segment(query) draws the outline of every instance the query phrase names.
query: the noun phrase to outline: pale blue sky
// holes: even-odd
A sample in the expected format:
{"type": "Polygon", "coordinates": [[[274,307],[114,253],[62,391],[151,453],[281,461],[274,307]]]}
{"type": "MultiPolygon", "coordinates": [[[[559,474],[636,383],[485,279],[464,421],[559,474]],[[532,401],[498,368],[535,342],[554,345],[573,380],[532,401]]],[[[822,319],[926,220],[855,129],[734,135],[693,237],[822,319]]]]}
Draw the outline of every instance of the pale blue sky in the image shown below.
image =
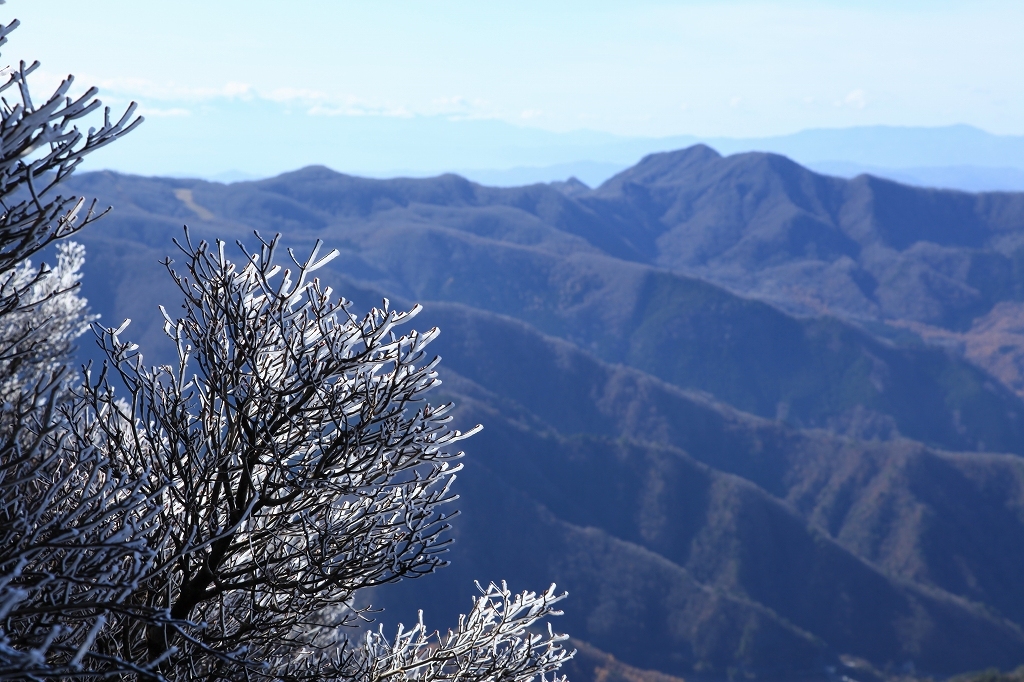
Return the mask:
{"type": "Polygon", "coordinates": [[[313,117],[381,116],[402,119],[427,116],[491,120],[557,132],[586,129],[628,136],[711,135],[741,137],[785,134],[807,128],[880,124],[930,126],[965,123],[999,134],[1024,134],[1024,1],[927,2],[681,2],[632,0],[628,2],[363,1],[178,0],[169,3],[132,0],[9,0],[0,13],[24,21],[2,56],[5,62],[27,57],[43,61],[42,84],[72,71],[84,82],[100,85],[109,101],[140,100],[154,130],[188,127],[185,120],[163,125],[160,120],[192,118],[199,127],[203,108],[230,107],[234,117],[272,101],[294,115],[289,126],[313,117]]]}

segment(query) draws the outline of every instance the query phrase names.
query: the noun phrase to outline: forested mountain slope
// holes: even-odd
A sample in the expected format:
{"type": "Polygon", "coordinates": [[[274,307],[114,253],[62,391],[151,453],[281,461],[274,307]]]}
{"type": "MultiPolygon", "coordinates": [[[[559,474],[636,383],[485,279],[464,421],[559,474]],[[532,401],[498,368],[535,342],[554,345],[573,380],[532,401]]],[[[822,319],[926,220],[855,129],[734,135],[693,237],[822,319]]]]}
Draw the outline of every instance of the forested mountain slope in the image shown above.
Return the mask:
{"type": "Polygon", "coordinates": [[[945,326],[964,325],[1001,299],[1021,296],[1024,273],[1021,268],[1024,240],[1024,194],[1002,193],[975,194],[910,187],[865,175],[847,180],[818,175],[780,156],[752,153],[723,158],[706,146],[651,156],[582,199],[596,212],[619,216],[619,232],[630,233],[643,224],[647,260],[669,268],[699,272],[748,293],[757,293],[808,311],[827,310],[868,317],[903,318],[945,326]]]}
{"type": "Polygon", "coordinates": [[[892,671],[911,661],[918,670],[939,675],[1024,662],[1024,585],[1017,578],[1024,556],[1024,406],[1007,377],[992,376],[983,360],[922,342],[930,334],[967,335],[984,316],[1016,303],[1018,249],[1024,242],[1024,194],[973,195],[908,188],[864,176],[850,181],[816,175],[779,156],[751,154],[722,158],[704,146],[648,158],[593,191],[572,182],[507,189],[481,187],[458,178],[367,180],[312,167],[265,181],[229,185],[95,173],[77,176],[71,187],[117,208],[82,238],[89,250],[84,292],[107,325],[133,318],[129,333],[154,362],[172,349],[161,337],[158,302],[174,311],[173,285],[159,263],[187,222],[195,237],[251,240],[252,230],[282,234],[298,252],[320,239],[343,252],[320,276],[363,310],[388,295],[398,305],[425,304],[415,327],[440,326],[443,392],[457,401],[459,421],[486,425],[469,443],[451,566],[433,576],[378,590],[372,599],[407,620],[421,604],[432,623],[455,617],[473,580],[509,579],[515,587],[541,587],[554,580],[571,592],[560,627],[618,660],[593,651],[578,674],[643,676],[642,668],[689,679],[825,679],[845,653],[892,671]]]}
{"type": "MultiPolygon", "coordinates": [[[[707,391],[741,409],[794,423],[870,434],[897,432],[944,448],[1018,451],[1024,443],[1017,414],[1024,414],[1024,402],[963,360],[929,348],[893,348],[855,327],[827,318],[801,319],[693,278],[603,253],[567,230],[586,233],[587,222],[565,224],[564,215],[587,216],[587,211],[548,186],[508,189],[481,188],[453,176],[424,180],[365,181],[314,168],[270,181],[224,185],[122,178],[91,175],[80,180],[82,191],[92,191],[120,207],[107,221],[105,238],[131,238],[164,253],[178,222],[188,221],[198,233],[243,239],[254,227],[264,232],[283,231],[293,244],[307,244],[320,237],[345,251],[333,269],[412,300],[448,300],[517,317],[550,334],[565,338],[609,361],[630,364],[683,387],[707,391]],[[207,219],[195,220],[189,205],[200,206],[207,219]],[[177,198],[187,191],[188,203],[177,198]]],[[[130,298],[141,303],[133,276],[130,298]]]]}

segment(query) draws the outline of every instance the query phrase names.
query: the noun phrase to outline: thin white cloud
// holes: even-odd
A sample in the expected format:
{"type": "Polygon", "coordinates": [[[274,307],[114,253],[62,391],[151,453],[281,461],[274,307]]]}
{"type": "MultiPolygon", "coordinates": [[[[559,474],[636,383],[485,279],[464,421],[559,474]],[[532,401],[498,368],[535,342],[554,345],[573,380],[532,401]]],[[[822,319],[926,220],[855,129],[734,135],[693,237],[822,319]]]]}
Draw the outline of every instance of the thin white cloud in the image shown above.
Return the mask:
{"type": "MultiPolygon", "coordinates": [[[[94,86],[99,88],[101,98],[104,94],[139,100],[156,100],[164,102],[199,102],[221,98],[247,99],[258,95],[251,85],[242,82],[230,81],[216,87],[195,87],[173,82],[159,82],[147,79],[131,77],[107,78],[95,78],[86,73],[76,75],[72,93],[84,91],[88,87],[94,86]]],[[[42,90],[53,89],[63,80],[63,76],[40,69],[32,76],[32,85],[42,90]]]]}
{"type": "Polygon", "coordinates": [[[855,109],[864,109],[867,105],[867,97],[864,90],[860,88],[850,91],[837,105],[855,109]]]}
{"type": "Polygon", "coordinates": [[[272,101],[284,103],[293,102],[310,103],[327,101],[330,95],[322,91],[309,89],[286,87],[284,88],[277,88],[264,94],[263,97],[272,101]]]}
{"type": "MultiPolygon", "coordinates": [[[[265,101],[303,107],[309,116],[381,116],[407,118],[417,116],[447,116],[460,119],[495,118],[515,118],[520,116],[519,112],[511,112],[504,116],[492,109],[486,101],[457,95],[434,98],[428,105],[416,107],[403,103],[373,101],[352,96],[332,94],[322,90],[288,87],[280,87],[265,91],[242,82],[231,81],[217,87],[191,87],[172,82],[162,83],[140,78],[89,79],[87,75],[78,80],[99,86],[103,98],[112,102],[136,100],[143,104],[142,114],[156,117],[190,115],[189,105],[208,104],[226,100],[265,101]]],[[[52,74],[44,74],[38,81],[44,88],[55,88],[61,80],[52,74]]],[[[520,117],[529,118],[538,112],[528,110],[520,117]]]]}
{"type": "Polygon", "coordinates": [[[315,103],[307,109],[307,114],[314,116],[379,116],[403,118],[413,117],[416,113],[403,106],[388,106],[368,102],[352,97],[339,101],[328,98],[321,102],[315,103]]]}
{"type": "Polygon", "coordinates": [[[101,85],[105,100],[121,93],[162,108],[187,107],[206,98],[251,96],[344,112],[351,94],[366,103],[362,108],[475,118],[498,118],[523,125],[522,111],[540,108],[545,115],[528,123],[552,129],[574,129],[583,121],[592,128],[624,135],[768,135],[815,127],[873,123],[929,125],[966,122],[991,130],[1020,133],[1024,124],[1024,81],[1018,77],[1024,53],[1019,27],[1024,24],[1024,1],[984,0],[975,3],[758,1],[676,2],[597,3],[591,12],[547,2],[468,4],[411,3],[397,14],[388,3],[303,2],[287,13],[257,12],[241,0],[198,3],[134,3],[132,12],[117,12],[114,0],[95,0],[93,13],[75,12],[75,0],[18,3],[23,26],[5,48],[1,66],[35,58],[62,76],[69,70],[81,76],[75,85],[101,85]],[[67,35],[90,35],[88,51],[67,35]],[[275,35],[272,48],[254,36],[275,35]],[[740,106],[729,107],[732,95],[744,98],[740,106]],[[672,83],[673,87],[653,88],[650,83],[672,83]],[[865,95],[846,99],[856,87],[865,95]]]}
{"type": "Polygon", "coordinates": [[[181,107],[166,108],[165,109],[150,107],[140,107],[139,114],[148,117],[176,117],[191,116],[191,111],[181,107]]]}

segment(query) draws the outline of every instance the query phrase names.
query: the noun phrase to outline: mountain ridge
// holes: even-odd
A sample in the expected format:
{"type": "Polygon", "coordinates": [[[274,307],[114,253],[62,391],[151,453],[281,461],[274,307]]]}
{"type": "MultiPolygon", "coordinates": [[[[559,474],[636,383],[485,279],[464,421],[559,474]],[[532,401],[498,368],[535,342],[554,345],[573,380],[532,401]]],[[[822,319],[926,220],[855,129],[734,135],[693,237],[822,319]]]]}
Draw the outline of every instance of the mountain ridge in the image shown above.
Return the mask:
{"type": "Polygon", "coordinates": [[[82,173],[68,184],[118,208],[82,238],[88,253],[83,292],[108,325],[134,319],[125,337],[141,343],[149,363],[169,352],[155,305],[176,300],[171,279],[152,275],[186,222],[193,238],[251,239],[252,230],[283,232],[286,245],[302,251],[321,238],[340,255],[318,275],[362,310],[388,296],[397,307],[426,304],[416,323],[444,330],[433,348],[444,357],[439,398],[457,401],[456,421],[488,426],[473,440],[458,487],[465,513],[456,526],[452,566],[434,576],[375,591],[371,601],[408,620],[410,604],[424,605],[431,623],[451,622],[474,580],[512,578],[514,587],[542,587],[554,579],[570,591],[563,627],[592,647],[586,676],[664,674],[691,679],[829,679],[850,655],[890,673],[908,665],[938,676],[1024,661],[1024,587],[1013,580],[1024,549],[1024,457],[984,452],[1020,450],[1024,403],[1011,387],[951,345],[935,348],[909,325],[918,319],[827,315],[792,293],[804,289],[828,302],[850,287],[880,290],[948,335],[967,334],[1017,299],[1014,269],[998,271],[1024,241],[1024,197],[930,193],[867,178],[849,182],[813,174],[781,156],[751,154],[725,158],[705,146],[648,158],[596,189],[564,184],[489,189],[453,175],[429,179],[371,180],[313,167],[268,180],[223,185],[192,180],[82,173]],[[977,293],[965,302],[870,274],[879,265],[929,276],[977,293]],[[780,300],[740,285],[767,275],[793,289],[780,300]],[[935,228],[914,220],[920,207],[961,211],[935,228]],[[702,275],[678,262],[680,253],[703,253],[718,271],[702,275]],[[995,283],[980,285],[970,265],[995,271],[995,283]],[[838,262],[840,271],[832,280],[820,274],[838,262]],[[875,279],[856,283],[859,269],[875,279]]]}

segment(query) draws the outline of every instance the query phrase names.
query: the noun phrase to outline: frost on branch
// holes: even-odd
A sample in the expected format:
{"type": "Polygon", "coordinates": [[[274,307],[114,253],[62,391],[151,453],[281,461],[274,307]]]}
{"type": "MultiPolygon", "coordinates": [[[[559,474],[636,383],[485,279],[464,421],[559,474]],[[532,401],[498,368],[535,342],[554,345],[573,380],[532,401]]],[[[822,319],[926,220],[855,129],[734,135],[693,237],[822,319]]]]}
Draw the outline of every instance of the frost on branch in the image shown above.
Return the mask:
{"type": "Polygon", "coordinates": [[[159,493],[144,489],[145,478],[113,470],[108,459],[91,445],[87,429],[71,429],[81,415],[69,404],[66,365],[75,340],[92,321],[77,288],[85,250],[75,243],[61,243],[54,270],[35,269],[27,261],[0,275],[0,296],[16,290],[20,305],[0,311],[0,534],[0,679],[41,679],[116,672],[149,673],[146,662],[139,666],[126,660],[113,633],[137,621],[165,622],[167,618],[147,607],[131,604],[134,592],[155,567],[159,537],[156,526],[159,493]]]}
{"type": "MultiPolygon", "coordinates": [[[[84,133],[76,126],[102,107],[94,87],[77,97],[68,97],[74,78],[69,75],[53,93],[39,103],[34,100],[28,86],[29,76],[40,67],[40,62],[22,63],[5,74],[6,80],[0,84],[0,209],[0,273],[7,272],[55,240],[66,237],[98,218],[94,202],[81,214],[86,201],[78,197],[54,195],[52,190],[68,177],[87,155],[123,135],[141,123],[142,117],[133,117],[136,106],[133,102],[120,118],[111,118],[110,108],[103,109],[101,125],[84,133]]],[[[5,26],[0,24],[0,46],[6,44],[9,35],[20,23],[16,19],[5,26]]],[[[17,304],[17,299],[0,299],[0,311],[17,304]]]]}
{"type": "Polygon", "coordinates": [[[502,682],[565,682],[565,678],[557,676],[557,671],[573,654],[560,645],[568,636],[553,634],[549,624],[546,635],[530,629],[545,617],[561,615],[552,605],[567,595],[555,595],[554,584],[544,593],[523,592],[514,596],[503,582],[500,587],[491,583],[486,590],[478,585],[481,592],[469,614],[460,616],[458,628],[444,635],[426,630],[421,613],[419,623],[407,631],[400,627],[394,639],[389,642],[382,629],[367,634],[362,651],[352,659],[359,671],[351,677],[377,682],[441,682],[447,681],[502,682]]]}
{"type": "Polygon", "coordinates": [[[85,251],[79,244],[60,243],[56,267],[45,272],[26,261],[0,275],[0,297],[16,291],[20,305],[0,312],[0,503],[0,678],[54,678],[98,672],[131,671],[145,673],[144,667],[125,662],[110,632],[138,618],[164,620],[150,610],[129,604],[141,580],[153,570],[158,542],[156,495],[143,489],[144,479],[116,472],[104,456],[68,427],[75,412],[64,400],[68,397],[65,366],[75,340],[92,321],[77,288],[85,251]]]}
{"type": "MultiPolygon", "coordinates": [[[[146,368],[136,346],[120,339],[126,328],[104,330],[100,338],[120,381],[129,389],[124,403],[118,400],[105,375],[90,378],[84,395],[96,417],[98,447],[124,471],[150,471],[152,488],[166,487],[160,525],[169,535],[167,570],[147,585],[147,604],[205,626],[190,632],[151,626],[143,642],[152,658],[177,647],[171,666],[192,675],[219,675],[227,658],[250,661],[249,675],[267,674],[301,660],[328,660],[342,638],[338,628],[358,615],[350,608],[355,591],[427,573],[442,565],[449,515],[440,508],[455,498],[449,489],[462,454],[448,449],[469,434],[449,429],[451,405],[431,406],[422,397],[437,384],[437,359],[425,355],[438,331],[397,333],[420,309],[400,313],[385,305],[360,317],[311,275],[337,254],[318,258],[319,245],[302,261],[288,251],[289,268],[277,266],[278,240],[262,241],[258,253],[243,252],[240,264],[227,259],[224,244],[193,243],[185,237],[183,270],[167,265],[185,300],[180,318],[165,313],[165,332],[178,348],[175,365],[146,368]],[[347,613],[340,623],[330,615],[347,613]]],[[[315,677],[328,670],[317,663],[315,677]]]]}
{"type": "MultiPolygon", "coordinates": [[[[140,617],[143,612],[128,604],[130,594],[157,556],[151,547],[155,502],[139,481],[112,470],[104,456],[83,443],[74,444],[60,404],[67,396],[65,363],[74,340],[90,320],[76,289],[83,250],[75,245],[59,246],[57,266],[33,268],[27,260],[53,241],[68,236],[100,216],[80,198],[56,195],[55,187],[65,180],[86,155],[129,131],[142,120],[131,119],[134,105],[115,121],[105,109],[100,126],[83,133],[76,127],[101,107],[94,88],[77,98],[68,98],[71,76],[39,104],[31,96],[27,80],[39,63],[0,71],[0,679],[41,679],[125,672],[150,674],[140,666],[124,661],[107,635],[131,612],[140,617]]],[[[0,25],[0,47],[19,22],[0,25]]]]}
{"type": "Polygon", "coordinates": [[[127,664],[110,632],[126,621],[154,616],[130,605],[132,593],[154,567],[157,509],[139,479],[113,473],[103,455],[87,447],[64,448],[62,435],[51,413],[52,404],[42,409],[40,423],[33,425],[3,424],[10,438],[0,468],[0,679],[65,678],[94,671],[144,671],[145,666],[127,664]],[[35,429],[27,436],[22,430],[35,429]]]}
{"type": "Polygon", "coordinates": [[[0,275],[0,301],[12,295],[20,297],[20,305],[0,317],[0,393],[10,401],[12,395],[32,386],[45,377],[59,372],[70,357],[75,340],[83,334],[97,317],[87,315],[87,301],[78,294],[85,251],[84,247],[73,242],[65,242],[57,245],[57,265],[47,272],[35,267],[28,260],[0,275]]]}

